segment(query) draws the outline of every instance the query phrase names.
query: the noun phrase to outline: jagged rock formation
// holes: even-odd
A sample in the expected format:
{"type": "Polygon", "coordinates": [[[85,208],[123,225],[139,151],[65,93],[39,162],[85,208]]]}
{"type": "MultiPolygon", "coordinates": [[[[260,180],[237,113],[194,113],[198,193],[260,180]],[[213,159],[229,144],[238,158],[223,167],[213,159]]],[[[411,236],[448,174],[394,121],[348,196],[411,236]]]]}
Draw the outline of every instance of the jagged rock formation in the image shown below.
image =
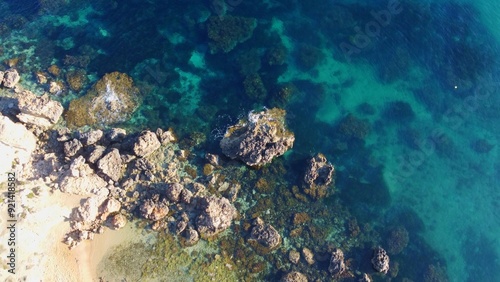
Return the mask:
{"type": "Polygon", "coordinates": [[[346,270],[346,266],[344,260],[344,255],[341,249],[335,249],[332,254],[330,261],[329,267],[328,269],[334,278],[339,276],[343,274],[346,270]]]}
{"type": "Polygon", "coordinates": [[[247,119],[239,120],[238,124],[231,126],[227,129],[226,133],[220,144],[223,153],[227,156],[233,159],[239,159],[250,166],[260,166],[271,162],[273,158],[283,155],[288,149],[292,148],[295,138],[292,132],[288,131],[285,125],[285,111],[277,108],[273,108],[258,112],[249,112],[247,119]]]}
{"type": "Polygon", "coordinates": [[[213,196],[209,196],[211,197],[202,198],[200,203],[201,209],[201,213],[198,217],[196,223],[197,227],[197,231],[200,233],[201,237],[206,238],[214,236],[227,229],[231,224],[236,215],[236,208],[231,204],[229,200],[223,197],[219,198],[213,196]]]}
{"type": "Polygon", "coordinates": [[[323,154],[319,153],[310,159],[305,173],[304,180],[304,192],[312,197],[312,198],[317,199],[322,198],[326,196],[328,187],[333,181],[334,167],[331,163],[328,162],[326,158],[323,154]]]}
{"type": "Polygon", "coordinates": [[[259,218],[257,218],[254,223],[254,227],[252,228],[250,237],[248,241],[257,251],[262,254],[266,254],[278,248],[282,241],[281,235],[278,232],[274,227],[268,224],[265,224],[263,220],[259,218]]]}
{"type": "Polygon", "coordinates": [[[390,261],[389,257],[384,249],[380,247],[378,247],[374,250],[374,254],[373,257],[371,261],[374,269],[379,272],[386,274],[389,270],[389,265],[390,261]]]}

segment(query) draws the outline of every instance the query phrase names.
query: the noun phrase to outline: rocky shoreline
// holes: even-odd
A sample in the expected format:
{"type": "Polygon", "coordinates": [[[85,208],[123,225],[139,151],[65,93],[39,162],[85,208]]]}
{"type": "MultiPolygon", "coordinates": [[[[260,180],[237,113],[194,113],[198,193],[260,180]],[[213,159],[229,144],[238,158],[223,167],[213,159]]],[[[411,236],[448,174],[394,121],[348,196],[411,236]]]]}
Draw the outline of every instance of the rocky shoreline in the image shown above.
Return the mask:
{"type": "MultiPolygon", "coordinates": [[[[285,111],[277,108],[253,112],[228,128],[220,144],[224,156],[206,153],[204,168],[198,168],[190,162],[190,151],[181,149],[173,129],[159,129],[128,133],[123,129],[106,126],[92,129],[69,129],[63,119],[63,106],[48,95],[38,96],[18,85],[19,75],[16,70],[9,70],[1,74],[3,87],[9,89],[7,97],[1,97],[0,148],[13,167],[2,167],[2,174],[12,169],[22,172],[20,180],[26,181],[41,180],[54,190],[83,197],[81,203],[68,214],[69,224],[65,238],[61,238],[71,249],[83,242],[105,232],[105,227],[116,230],[124,227],[129,220],[136,218],[145,220],[151,230],[176,236],[183,246],[194,246],[201,240],[212,240],[237,222],[247,222],[235,204],[238,200],[241,184],[233,179],[227,179],[219,172],[224,170],[224,163],[236,158],[251,167],[263,167],[292,148],[295,137],[285,126],[285,111]],[[203,171],[203,175],[197,175],[196,171],[203,171]]],[[[334,168],[323,154],[317,154],[309,160],[304,173],[302,191],[314,200],[326,197],[333,182],[334,168]]],[[[261,255],[273,252],[283,245],[283,235],[274,227],[257,216],[247,227],[249,234],[245,242],[261,255]]],[[[328,268],[329,274],[332,278],[360,277],[361,281],[372,281],[367,274],[355,274],[346,264],[343,251],[336,248],[327,255],[330,261],[328,268]]],[[[376,248],[372,261],[375,271],[386,274],[389,269],[389,257],[383,249],[376,248]]],[[[287,260],[296,265],[302,257],[312,268],[318,255],[304,247],[301,253],[290,250],[287,260]]],[[[305,275],[295,270],[282,276],[282,281],[308,281],[305,275]]],[[[105,111],[114,111],[115,107],[108,108],[104,105],[99,108],[99,115],[106,115],[105,111]]],[[[112,100],[119,105],[121,100],[112,100]]],[[[301,221],[296,213],[297,222],[301,221]]]]}

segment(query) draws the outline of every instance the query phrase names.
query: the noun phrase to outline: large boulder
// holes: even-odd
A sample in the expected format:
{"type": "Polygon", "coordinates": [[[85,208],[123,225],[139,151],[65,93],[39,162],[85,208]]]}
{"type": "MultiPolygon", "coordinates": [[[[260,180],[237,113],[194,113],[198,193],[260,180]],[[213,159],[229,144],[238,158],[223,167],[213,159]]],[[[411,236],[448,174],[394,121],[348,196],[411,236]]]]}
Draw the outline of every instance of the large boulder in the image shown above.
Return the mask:
{"type": "Polygon", "coordinates": [[[329,267],[328,269],[334,278],[338,277],[343,274],[346,270],[346,267],[344,259],[344,253],[339,249],[335,249],[332,254],[330,261],[329,267]]]}
{"type": "Polygon", "coordinates": [[[212,196],[201,199],[200,203],[202,211],[198,217],[196,223],[198,232],[200,233],[201,237],[206,238],[214,236],[223,231],[227,229],[231,224],[236,215],[236,208],[231,204],[229,200],[223,197],[219,198],[212,196]]]}
{"type": "MultiPolygon", "coordinates": [[[[28,163],[32,154],[36,147],[36,137],[21,124],[15,123],[5,116],[1,115],[0,118],[0,155],[3,159],[0,163],[0,175],[7,175],[7,173],[12,171],[12,166],[15,160],[22,165],[28,163]]],[[[0,181],[4,181],[7,177],[2,177],[0,181]]]]}
{"type": "Polygon", "coordinates": [[[70,166],[69,170],[64,174],[60,181],[60,190],[63,192],[75,194],[80,195],[87,195],[92,193],[102,188],[107,186],[107,182],[97,175],[93,171],[88,164],[86,164],[83,156],[79,156],[78,158],[74,159],[70,166]]]}
{"type": "Polygon", "coordinates": [[[3,73],[3,80],[2,82],[4,87],[10,88],[14,88],[17,83],[19,82],[20,78],[20,76],[16,69],[9,69],[3,73]]]}
{"type": "Polygon", "coordinates": [[[143,131],[136,141],[133,146],[133,151],[136,156],[141,157],[145,157],[149,155],[159,148],[161,144],[156,134],[150,131],[143,131]]]}
{"type": "Polygon", "coordinates": [[[294,134],[287,129],[285,125],[285,111],[277,108],[268,109],[258,112],[251,111],[246,119],[242,119],[235,125],[229,127],[220,143],[222,151],[225,155],[233,159],[239,159],[250,166],[260,166],[271,162],[274,157],[281,156],[289,149],[293,147],[294,139],[294,134]]]}
{"type": "Polygon", "coordinates": [[[160,200],[159,194],[155,194],[152,198],[146,199],[140,207],[139,209],[142,216],[147,219],[151,220],[156,221],[160,220],[166,217],[169,211],[168,202],[164,199],[160,200]]]}
{"type": "Polygon", "coordinates": [[[71,101],[69,108],[66,114],[68,124],[74,126],[95,125],[104,126],[121,122],[126,121],[137,108],[139,104],[139,90],[133,84],[133,79],[126,74],[117,72],[107,74],[96,83],[88,93],[82,97],[71,101]]]}
{"type": "Polygon", "coordinates": [[[281,235],[278,232],[274,227],[268,224],[265,224],[263,220],[259,218],[257,218],[254,223],[254,227],[252,228],[250,237],[248,241],[258,252],[262,254],[266,254],[278,248],[282,241],[281,235]]]}
{"type": "Polygon", "coordinates": [[[374,254],[373,257],[371,261],[374,269],[379,272],[386,274],[389,270],[389,265],[390,261],[389,257],[384,249],[380,247],[378,247],[374,250],[374,254]]]}
{"type": "Polygon", "coordinates": [[[328,162],[326,158],[323,154],[319,153],[310,159],[305,173],[304,180],[304,192],[312,197],[316,199],[322,198],[326,196],[328,187],[333,181],[334,167],[331,163],[328,162]]]}
{"type": "Polygon", "coordinates": [[[100,172],[101,172],[107,176],[112,180],[116,182],[121,178],[123,173],[122,168],[122,160],[118,149],[115,148],[105,155],[97,162],[97,166],[100,172]]]}
{"type": "Polygon", "coordinates": [[[24,90],[18,96],[18,105],[20,112],[17,117],[20,121],[26,124],[30,124],[38,126],[45,129],[50,127],[56,123],[57,123],[59,119],[63,112],[63,106],[59,102],[51,100],[47,94],[41,96],[37,96],[30,91],[24,90]]]}

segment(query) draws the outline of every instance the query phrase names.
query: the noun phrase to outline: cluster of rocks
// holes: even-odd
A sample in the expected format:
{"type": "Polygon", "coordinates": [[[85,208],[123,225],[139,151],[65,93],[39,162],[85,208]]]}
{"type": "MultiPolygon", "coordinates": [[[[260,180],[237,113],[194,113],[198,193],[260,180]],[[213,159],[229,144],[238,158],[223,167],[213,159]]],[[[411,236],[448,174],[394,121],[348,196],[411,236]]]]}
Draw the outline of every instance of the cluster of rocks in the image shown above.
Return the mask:
{"type": "Polygon", "coordinates": [[[304,192],[312,197],[312,198],[317,199],[325,197],[327,194],[329,185],[333,182],[334,166],[329,162],[322,153],[317,154],[308,161],[308,165],[304,177],[304,192]]]}
{"type": "Polygon", "coordinates": [[[100,234],[104,232],[103,224],[108,224],[109,228],[118,229],[126,226],[127,219],[125,215],[119,213],[122,204],[117,200],[111,197],[109,189],[103,188],[98,191],[98,194],[92,196],[83,201],[82,205],[74,209],[73,210],[70,216],[70,221],[71,231],[67,233],[64,241],[71,248],[75,247],[79,243],[84,240],[91,240],[94,238],[94,234],[100,234]]]}
{"type": "Polygon", "coordinates": [[[250,237],[248,241],[253,248],[260,254],[266,254],[276,249],[281,245],[282,241],[281,235],[278,232],[273,226],[264,222],[261,218],[256,218],[253,224],[253,227],[251,231],[250,237]]]}
{"type": "Polygon", "coordinates": [[[210,195],[203,184],[194,182],[184,185],[177,183],[166,184],[163,191],[164,197],[159,194],[155,194],[143,201],[139,208],[139,212],[142,217],[152,221],[151,228],[155,230],[169,229],[173,234],[180,235],[181,242],[188,246],[196,244],[200,238],[211,238],[222,232],[231,226],[233,220],[237,215],[236,209],[227,198],[210,195]],[[170,212],[171,216],[167,216],[170,212]]]}
{"type": "Polygon", "coordinates": [[[295,139],[294,134],[287,129],[285,123],[285,117],[286,113],[283,109],[274,108],[268,109],[258,112],[251,111],[246,119],[242,119],[235,125],[229,127],[220,143],[220,147],[225,155],[232,159],[238,159],[250,166],[261,166],[270,163],[275,157],[283,155],[286,151],[292,148],[295,139]]]}
{"type": "MultiPolygon", "coordinates": [[[[349,270],[345,260],[344,254],[342,250],[337,247],[330,252],[328,271],[333,279],[353,278],[357,276],[357,281],[368,282],[373,281],[369,274],[365,273],[358,273],[355,275],[349,270]]],[[[383,274],[387,274],[389,270],[389,257],[384,249],[376,247],[371,262],[374,269],[378,272],[383,274]]],[[[282,282],[303,281],[308,281],[307,276],[297,271],[293,271],[284,275],[281,280],[282,282]]],[[[302,248],[302,255],[309,266],[316,263],[315,255],[309,248],[302,248]]],[[[289,261],[293,264],[297,265],[301,258],[301,253],[295,250],[291,250],[289,253],[289,261]]],[[[318,259],[323,261],[327,259],[322,255],[318,259]]]]}

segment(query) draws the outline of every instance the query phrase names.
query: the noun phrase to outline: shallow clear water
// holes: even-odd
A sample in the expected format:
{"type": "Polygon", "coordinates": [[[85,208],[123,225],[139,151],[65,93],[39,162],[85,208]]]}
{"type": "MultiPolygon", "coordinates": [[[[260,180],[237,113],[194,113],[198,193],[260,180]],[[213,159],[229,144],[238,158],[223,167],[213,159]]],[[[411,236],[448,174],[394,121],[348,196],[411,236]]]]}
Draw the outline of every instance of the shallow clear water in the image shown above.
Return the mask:
{"type": "MultiPolygon", "coordinates": [[[[306,158],[320,151],[336,166],[336,193],[316,203],[309,213],[315,218],[314,209],[332,209],[340,202],[359,223],[372,226],[378,235],[366,231],[364,243],[350,247],[346,256],[354,259],[354,270],[370,271],[363,261],[374,245],[386,243],[385,238],[393,228],[404,227],[409,233],[409,245],[392,259],[400,264],[396,282],[406,277],[423,282],[431,266],[444,268],[450,281],[495,281],[500,274],[500,217],[497,212],[500,205],[500,163],[498,143],[500,136],[500,2],[488,1],[301,1],[286,0],[276,1],[118,1],[50,1],[0,1],[0,61],[5,61],[0,70],[8,68],[7,60],[18,58],[14,65],[23,74],[22,84],[40,93],[47,90],[45,86],[37,84],[33,74],[56,63],[64,73],[74,70],[84,70],[87,81],[79,91],[70,89],[57,98],[67,104],[70,100],[83,95],[92,84],[106,73],[117,71],[129,74],[141,90],[144,102],[129,122],[122,125],[131,128],[173,127],[181,138],[200,131],[208,140],[195,150],[221,154],[218,144],[222,132],[239,117],[258,107],[281,107],[287,110],[289,126],[297,138],[293,150],[277,162],[288,170],[288,176],[276,175],[276,181],[286,183],[286,188],[298,184],[306,158]],[[257,24],[251,35],[225,52],[214,49],[207,19],[227,15],[255,18],[257,24]],[[245,87],[245,79],[257,73],[260,77],[263,91],[245,87]],[[341,129],[346,122],[356,133],[347,133],[341,129]],[[290,96],[283,96],[283,86],[292,88],[290,96]]],[[[330,243],[345,241],[346,234],[337,234],[329,228],[330,222],[322,222],[330,243]]],[[[285,209],[276,208],[274,217],[291,216],[285,209]]],[[[291,227],[278,223],[285,237],[291,227]]],[[[62,75],[53,79],[67,84],[67,77],[62,75]]],[[[271,270],[271,280],[281,274],[271,270]]]]}

